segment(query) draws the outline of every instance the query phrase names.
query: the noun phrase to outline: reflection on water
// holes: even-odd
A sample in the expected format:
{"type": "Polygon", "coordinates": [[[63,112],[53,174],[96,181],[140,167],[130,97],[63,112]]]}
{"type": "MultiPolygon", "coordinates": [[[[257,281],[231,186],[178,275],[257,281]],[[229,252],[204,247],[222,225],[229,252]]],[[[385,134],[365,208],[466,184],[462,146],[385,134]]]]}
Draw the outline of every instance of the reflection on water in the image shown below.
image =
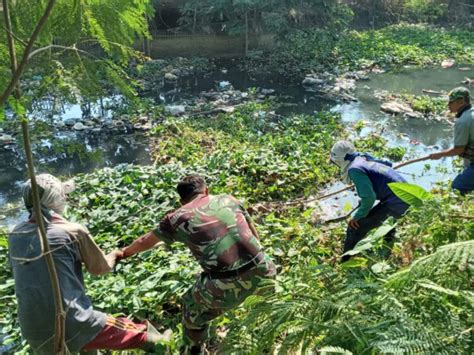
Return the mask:
{"type": "MultiPolygon", "coordinates": [[[[368,123],[361,132],[362,136],[375,131],[388,139],[390,145],[407,147],[408,151],[407,159],[424,156],[438,149],[444,149],[452,145],[452,126],[443,123],[393,117],[379,111],[380,103],[374,96],[374,90],[385,90],[393,92],[405,92],[420,95],[423,89],[447,91],[456,86],[466,77],[474,77],[474,71],[461,71],[456,68],[447,69],[433,68],[410,70],[371,76],[369,81],[359,82],[356,96],[360,102],[337,105],[333,102],[304,91],[301,86],[278,83],[268,76],[251,77],[242,73],[235,64],[225,66],[228,70],[218,70],[209,76],[184,79],[178,84],[168,84],[148,93],[159,103],[170,103],[193,98],[202,91],[214,90],[220,81],[229,81],[235,89],[244,91],[254,87],[275,89],[275,93],[284,104],[279,110],[280,114],[301,113],[310,114],[318,110],[329,109],[341,113],[343,121],[350,125],[362,119],[368,123]]],[[[37,171],[69,176],[123,163],[148,164],[150,160],[147,138],[141,134],[117,135],[66,132],[49,139],[44,139],[34,146],[37,171]]],[[[22,181],[26,178],[26,163],[20,146],[10,150],[0,150],[0,204],[8,208],[10,204],[18,203],[22,181]]],[[[434,183],[452,178],[455,174],[451,164],[452,159],[422,162],[402,168],[401,173],[411,182],[430,188],[434,183]],[[432,168],[425,172],[427,163],[432,168]]],[[[120,97],[111,97],[88,107],[73,105],[63,106],[60,115],[53,115],[52,120],[66,120],[72,118],[81,118],[85,108],[89,115],[107,118],[114,116],[110,107],[121,103],[120,97]]],[[[12,225],[20,216],[18,210],[12,213],[0,212],[0,224],[12,225]]],[[[353,198],[350,194],[338,201],[345,205],[348,197],[353,203],[353,198]]],[[[326,203],[335,203],[333,199],[326,203]]]]}
{"type": "MultiPolygon", "coordinates": [[[[370,76],[370,80],[364,83],[360,81],[356,95],[360,102],[335,106],[333,110],[340,112],[344,122],[352,123],[361,120],[368,121],[372,131],[380,133],[388,140],[390,145],[407,147],[409,151],[408,159],[427,155],[439,149],[449,148],[453,143],[453,126],[448,124],[434,121],[426,121],[419,119],[405,119],[400,116],[392,116],[382,113],[379,109],[381,102],[374,97],[374,91],[384,90],[396,93],[404,92],[409,94],[422,95],[425,89],[448,93],[453,87],[460,86],[465,77],[474,77],[474,69],[460,71],[458,67],[449,69],[433,68],[412,69],[403,71],[370,76]]],[[[434,183],[452,178],[456,173],[452,166],[452,158],[446,158],[442,160],[421,162],[401,168],[402,174],[410,181],[429,189],[434,183]],[[425,172],[425,164],[430,164],[431,169],[425,172]]]]}
{"type": "MultiPolygon", "coordinates": [[[[33,147],[37,173],[49,173],[59,176],[71,176],[81,173],[86,173],[102,167],[113,166],[123,163],[146,164],[150,163],[150,157],[147,139],[142,134],[126,135],[103,135],[92,136],[86,133],[67,132],[48,140],[44,140],[33,147]]],[[[0,202],[2,209],[0,216],[0,225],[10,226],[16,222],[23,212],[15,207],[19,205],[22,183],[27,177],[26,161],[21,146],[13,149],[0,151],[0,158],[2,162],[0,166],[0,202]]]]}

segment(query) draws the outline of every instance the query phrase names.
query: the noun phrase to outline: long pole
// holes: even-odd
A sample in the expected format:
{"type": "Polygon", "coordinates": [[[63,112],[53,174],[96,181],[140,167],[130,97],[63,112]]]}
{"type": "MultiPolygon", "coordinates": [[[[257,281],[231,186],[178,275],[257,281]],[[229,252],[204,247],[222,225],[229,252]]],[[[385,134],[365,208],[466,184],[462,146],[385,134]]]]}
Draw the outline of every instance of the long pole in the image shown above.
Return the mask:
{"type": "MultiPolygon", "coordinates": [[[[63,307],[59,281],[52,254],[50,251],[46,230],[41,209],[38,187],[35,176],[35,172],[29,133],[28,121],[26,116],[22,115],[20,118],[25,152],[27,160],[28,172],[30,178],[33,197],[33,205],[35,219],[38,226],[40,237],[42,241],[44,256],[51,282],[55,304],[55,325],[54,344],[55,354],[66,354],[67,350],[65,346],[65,313],[63,307]]],[[[2,0],[5,20],[6,32],[10,57],[12,73],[13,77],[17,76],[16,82],[12,79],[13,87],[13,92],[16,100],[21,100],[21,92],[18,81],[24,69],[19,69],[16,57],[15,43],[12,34],[11,18],[10,17],[8,0],[2,0]]],[[[46,9],[45,14],[42,18],[44,24],[55,2],[50,0],[51,7],[46,9]]],[[[24,57],[28,58],[29,52],[32,48],[32,45],[25,49],[24,57]]],[[[5,98],[9,97],[8,88],[4,93],[5,98]]],[[[36,35],[36,37],[41,29],[41,26],[36,35]]]]}
{"type": "MultiPolygon", "coordinates": [[[[348,186],[333,192],[313,198],[305,200],[306,199],[300,199],[281,204],[282,203],[278,203],[284,206],[288,206],[302,204],[325,199],[333,196],[345,191],[352,189],[355,185],[350,185],[348,186]]],[[[401,163],[395,166],[394,169],[398,169],[402,167],[422,161],[430,159],[428,155],[424,157],[418,158],[401,163]]]]}

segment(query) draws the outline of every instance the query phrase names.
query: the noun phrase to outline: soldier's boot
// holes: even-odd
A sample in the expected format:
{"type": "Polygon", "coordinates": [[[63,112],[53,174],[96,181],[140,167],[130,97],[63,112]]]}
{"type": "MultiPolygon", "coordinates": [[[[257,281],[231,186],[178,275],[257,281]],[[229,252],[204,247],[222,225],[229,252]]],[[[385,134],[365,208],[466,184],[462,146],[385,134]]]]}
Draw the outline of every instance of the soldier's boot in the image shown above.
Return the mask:
{"type": "Polygon", "coordinates": [[[147,338],[144,344],[139,348],[148,352],[152,352],[155,348],[158,343],[165,343],[170,341],[172,337],[172,332],[169,328],[165,332],[161,333],[148,321],[146,321],[147,329],[147,338]]]}

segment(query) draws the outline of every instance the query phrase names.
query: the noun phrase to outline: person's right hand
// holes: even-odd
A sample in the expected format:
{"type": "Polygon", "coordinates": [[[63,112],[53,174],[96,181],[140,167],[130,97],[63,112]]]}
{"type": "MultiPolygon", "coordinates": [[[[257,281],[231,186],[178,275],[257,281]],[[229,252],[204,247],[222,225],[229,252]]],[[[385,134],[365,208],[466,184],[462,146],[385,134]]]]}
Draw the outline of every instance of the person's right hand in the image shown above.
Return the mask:
{"type": "Polygon", "coordinates": [[[116,263],[117,263],[121,260],[125,258],[124,252],[121,250],[114,250],[112,253],[114,254],[116,263]]]}
{"type": "Polygon", "coordinates": [[[358,222],[358,220],[352,218],[348,223],[349,227],[354,230],[356,230],[360,228],[360,226],[358,222]]]}

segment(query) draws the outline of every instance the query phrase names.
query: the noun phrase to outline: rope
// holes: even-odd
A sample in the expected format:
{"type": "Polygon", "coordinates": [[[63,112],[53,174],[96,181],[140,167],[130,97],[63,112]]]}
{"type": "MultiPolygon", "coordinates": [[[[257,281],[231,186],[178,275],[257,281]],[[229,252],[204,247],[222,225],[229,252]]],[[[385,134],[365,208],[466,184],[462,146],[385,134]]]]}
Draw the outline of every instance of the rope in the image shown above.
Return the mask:
{"type": "Polygon", "coordinates": [[[75,243],[79,242],[76,240],[71,240],[70,242],[63,244],[60,246],[56,248],[49,250],[48,252],[44,252],[43,245],[42,241],[41,244],[41,252],[38,256],[30,258],[25,258],[10,256],[11,259],[17,261],[24,262],[22,263],[27,263],[35,261],[40,259],[46,255],[51,254],[54,252],[74,243],[75,243]]]}

